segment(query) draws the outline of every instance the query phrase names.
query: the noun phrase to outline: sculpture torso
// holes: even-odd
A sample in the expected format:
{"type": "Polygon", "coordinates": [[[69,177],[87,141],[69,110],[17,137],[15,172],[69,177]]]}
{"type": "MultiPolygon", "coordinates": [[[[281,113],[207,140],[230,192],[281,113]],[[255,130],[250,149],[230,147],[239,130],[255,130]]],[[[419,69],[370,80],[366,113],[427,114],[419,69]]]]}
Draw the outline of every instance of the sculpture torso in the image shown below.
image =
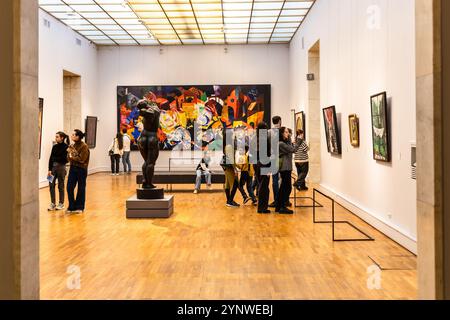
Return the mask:
{"type": "Polygon", "coordinates": [[[152,183],[154,172],[155,164],[159,156],[159,149],[157,133],[160,125],[160,110],[156,104],[149,102],[145,100],[141,100],[138,104],[139,113],[143,118],[143,124],[144,128],[138,141],[138,143],[141,154],[145,161],[142,169],[144,178],[143,187],[145,189],[152,189],[156,188],[152,183]]]}

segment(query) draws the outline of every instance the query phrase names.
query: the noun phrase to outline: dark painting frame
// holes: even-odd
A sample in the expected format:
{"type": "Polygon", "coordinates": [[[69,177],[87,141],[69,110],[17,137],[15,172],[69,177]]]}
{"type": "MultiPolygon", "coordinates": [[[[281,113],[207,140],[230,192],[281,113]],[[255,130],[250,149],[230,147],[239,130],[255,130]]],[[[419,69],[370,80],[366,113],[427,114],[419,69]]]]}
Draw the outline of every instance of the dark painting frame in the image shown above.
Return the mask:
{"type": "Polygon", "coordinates": [[[89,148],[92,149],[96,148],[97,129],[98,121],[98,117],[92,116],[87,116],[85,122],[85,130],[86,136],[85,141],[89,148]]]}
{"type": "Polygon", "coordinates": [[[43,114],[44,104],[44,100],[43,98],[39,98],[39,107],[38,105],[39,110],[38,119],[39,137],[39,159],[41,159],[41,155],[42,151],[41,152],[42,146],[42,140],[43,122],[43,114]]]}
{"type": "Polygon", "coordinates": [[[305,138],[306,136],[306,118],[304,110],[299,112],[295,113],[295,132],[296,134],[299,129],[302,129],[304,132],[305,138]],[[302,128],[299,128],[298,123],[299,120],[301,120],[302,124],[302,128]]]}
{"type": "Polygon", "coordinates": [[[327,143],[327,149],[330,154],[337,155],[342,155],[341,139],[338,121],[336,110],[336,106],[331,106],[323,109],[323,116],[325,132],[325,135],[327,143]],[[332,116],[331,123],[332,127],[330,127],[328,119],[328,115],[332,116]],[[335,137],[335,141],[332,141],[332,137],[331,137],[330,133],[335,137]]]}
{"type": "Polygon", "coordinates": [[[391,153],[390,132],[388,111],[388,107],[387,92],[381,92],[370,97],[371,114],[372,134],[373,158],[374,160],[382,162],[391,162],[391,153]],[[374,103],[377,103],[382,105],[375,106],[374,103]]]}

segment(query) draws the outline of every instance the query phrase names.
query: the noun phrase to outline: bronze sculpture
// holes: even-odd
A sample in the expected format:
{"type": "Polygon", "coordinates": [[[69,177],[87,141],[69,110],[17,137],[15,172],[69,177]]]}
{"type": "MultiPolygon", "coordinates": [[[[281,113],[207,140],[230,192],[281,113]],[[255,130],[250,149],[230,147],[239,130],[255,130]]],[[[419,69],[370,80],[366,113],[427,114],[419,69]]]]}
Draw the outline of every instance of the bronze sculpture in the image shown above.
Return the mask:
{"type": "Polygon", "coordinates": [[[156,103],[144,99],[138,102],[137,106],[139,110],[139,114],[143,117],[143,130],[138,140],[139,149],[141,154],[145,161],[142,168],[143,180],[142,189],[156,189],[156,186],[152,185],[155,167],[155,164],[159,156],[158,131],[160,124],[160,110],[156,103]]]}

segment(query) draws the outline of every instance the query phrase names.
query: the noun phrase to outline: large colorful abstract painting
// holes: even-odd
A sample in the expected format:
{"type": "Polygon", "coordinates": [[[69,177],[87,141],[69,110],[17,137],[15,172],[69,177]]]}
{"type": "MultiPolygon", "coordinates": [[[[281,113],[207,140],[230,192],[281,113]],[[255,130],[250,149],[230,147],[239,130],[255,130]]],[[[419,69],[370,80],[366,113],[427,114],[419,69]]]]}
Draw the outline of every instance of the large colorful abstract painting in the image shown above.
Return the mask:
{"type": "Polygon", "coordinates": [[[263,121],[270,123],[271,113],[271,85],[202,85],[200,86],[119,86],[117,90],[118,112],[118,129],[121,133],[125,128],[132,139],[132,149],[137,150],[136,142],[142,129],[141,117],[136,106],[139,100],[144,99],[156,102],[161,110],[159,135],[160,150],[222,150],[224,129],[256,128],[259,123],[263,121]]]}

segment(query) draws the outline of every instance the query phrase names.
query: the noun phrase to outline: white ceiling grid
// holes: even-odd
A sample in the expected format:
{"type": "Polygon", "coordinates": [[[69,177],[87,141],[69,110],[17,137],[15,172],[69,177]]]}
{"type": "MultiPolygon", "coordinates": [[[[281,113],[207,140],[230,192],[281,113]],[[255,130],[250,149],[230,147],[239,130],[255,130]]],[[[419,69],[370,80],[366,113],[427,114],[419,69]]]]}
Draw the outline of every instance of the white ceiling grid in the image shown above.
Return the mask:
{"type": "Polygon", "coordinates": [[[179,45],[202,44],[222,44],[289,43],[314,3],[314,0],[127,0],[39,0],[40,7],[47,12],[98,45],[179,45]]]}

